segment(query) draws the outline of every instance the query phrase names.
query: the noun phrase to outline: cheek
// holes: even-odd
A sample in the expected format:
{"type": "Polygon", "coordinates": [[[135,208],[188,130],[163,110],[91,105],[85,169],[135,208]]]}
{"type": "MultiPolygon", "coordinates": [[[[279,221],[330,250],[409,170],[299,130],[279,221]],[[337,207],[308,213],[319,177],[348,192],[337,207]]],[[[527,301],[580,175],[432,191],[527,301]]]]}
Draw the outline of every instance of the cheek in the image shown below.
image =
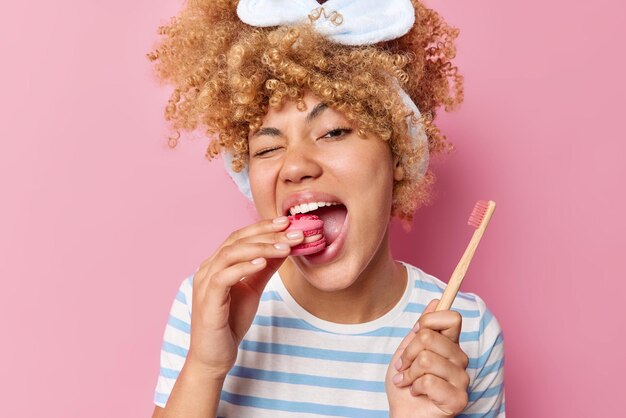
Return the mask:
{"type": "Polygon", "coordinates": [[[276,212],[275,205],[275,194],[276,176],[269,167],[264,168],[257,165],[251,165],[249,171],[250,185],[252,194],[257,211],[262,218],[274,217],[276,212]]]}
{"type": "MultiPolygon", "coordinates": [[[[387,147],[387,143],[379,144],[374,144],[368,143],[363,146],[350,149],[348,152],[338,153],[331,157],[334,170],[344,181],[347,186],[354,187],[354,190],[367,190],[368,195],[375,194],[377,198],[384,198],[386,194],[390,194],[393,186],[393,175],[391,154],[387,147]]],[[[368,141],[374,141],[374,139],[368,139],[368,141]]]]}

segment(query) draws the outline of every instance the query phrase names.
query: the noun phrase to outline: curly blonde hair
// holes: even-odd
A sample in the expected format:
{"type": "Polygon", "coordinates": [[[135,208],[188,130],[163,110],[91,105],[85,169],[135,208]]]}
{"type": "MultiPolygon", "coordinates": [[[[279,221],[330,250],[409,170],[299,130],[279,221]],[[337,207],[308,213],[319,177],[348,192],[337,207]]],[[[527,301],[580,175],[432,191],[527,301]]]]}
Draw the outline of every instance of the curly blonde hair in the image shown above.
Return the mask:
{"type": "MultiPolygon", "coordinates": [[[[166,25],[159,27],[160,40],[148,57],[154,63],[158,79],[175,86],[165,110],[165,116],[178,134],[169,140],[170,147],[176,147],[181,130],[192,131],[201,128],[212,138],[206,153],[208,159],[215,158],[223,148],[233,155],[232,168],[239,173],[248,161],[248,133],[260,128],[269,106],[279,106],[283,100],[295,100],[300,108],[304,108],[303,96],[305,91],[310,91],[326,104],[342,112],[348,120],[356,125],[358,134],[372,133],[389,142],[393,155],[399,157],[405,173],[414,173],[424,150],[414,147],[409,139],[406,121],[408,110],[399,97],[394,78],[416,104],[422,115],[418,120],[413,116],[413,123],[422,123],[428,138],[428,150],[431,155],[452,151],[453,147],[433,122],[438,108],[443,106],[446,111],[451,110],[463,100],[463,79],[451,61],[457,53],[453,42],[459,31],[447,25],[437,13],[416,0],[412,0],[416,17],[415,23],[409,32],[400,38],[367,46],[348,46],[334,43],[317,33],[310,24],[261,28],[244,24],[236,14],[237,0],[189,0],[179,14],[166,25]]],[[[410,223],[415,209],[429,201],[434,175],[430,169],[418,182],[411,174],[394,183],[392,214],[410,223]]]]}

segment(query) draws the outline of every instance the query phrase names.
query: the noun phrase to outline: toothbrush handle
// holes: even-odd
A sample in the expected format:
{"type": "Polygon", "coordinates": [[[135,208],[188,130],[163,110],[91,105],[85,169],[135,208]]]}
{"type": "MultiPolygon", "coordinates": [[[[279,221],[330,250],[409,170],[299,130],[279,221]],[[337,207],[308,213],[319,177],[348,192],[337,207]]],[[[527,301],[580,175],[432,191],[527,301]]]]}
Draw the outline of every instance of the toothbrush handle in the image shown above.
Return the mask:
{"type": "Polygon", "coordinates": [[[464,253],[456,267],[436,308],[435,311],[446,310],[450,309],[460,287],[464,277],[478,245],[495,209],[495,201],[489,201],[488,207],[479,226],[476,229],[464,253]]]}
{"type": "Polygon", "coordinates": [[[484,229],[476,229],[462,257],[456,267],[453,273],[435,310],[436,311],[445,310],[449,310],[457,294],[475,251],[483,235],[484,229]]]}

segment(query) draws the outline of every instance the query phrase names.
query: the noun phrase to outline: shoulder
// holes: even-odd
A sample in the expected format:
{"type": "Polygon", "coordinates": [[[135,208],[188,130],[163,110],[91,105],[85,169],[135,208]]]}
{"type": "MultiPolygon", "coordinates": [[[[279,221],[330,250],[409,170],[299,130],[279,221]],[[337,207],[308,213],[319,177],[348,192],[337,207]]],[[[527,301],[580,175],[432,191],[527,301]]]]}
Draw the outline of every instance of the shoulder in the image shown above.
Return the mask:
{"type": "MultiPolygon", "coordinates": [[[[497,320],[482,298],[475,293],[459,291],[456,297],[451,309],[457,311],[462,315],[464,323],[463,329],[473,333],[465,335],[474,339],[481,339],[487,336],[497,335],[501,333],[501,329],[497,320]]],[[[413,299],[419,303],[425,305],[431,300],[435,298],[440,298],[446,287],[446,283],[434,276],[425,272],[421,269],[407,263],[402,263],[406,266],[408,273],[408,278],[413,281],[414,290],[413,295],[413,299]]]]}
{"type": "Polygon", "coordinates": [[[190,274],[181,281],[178,287],[176,295],[174,299],[172,307],[172,311],[175,312],[190,314],[192,305],[193,293],[193,284],[194,276],[197,271],[190,274]]]}
{"type": "MultiPolygon", "coordinates": [[[[483,299],[478,294],[467,292],[459,292],[456,297],[451,309],[460,313],[462,317],[462,327],[460,337],[460,343],[463,350],[469,357],[469,364],[467,370],[471,380],[472,391],[476,390],[480,391],[485,385],[490,387],[489,391],[496,390],[502,390],[504,355],[504,340],[502,330],[498,321],[483,299]],[[484,380],[491,383],[479,383],[484,380]]],[[[409,275],[414,281],[413,301],[423,309],[430,300],[440,297],[446,287],[446,283],[416,267],[404,263],[409,271],[409,275]]],[[[479,396],[473,393],[473,397],[479,396]]]]}
{"type": "MultiPolygon", "coordinates": [[[[447,284],[441,280],[434,276],[425,272],[421,269],[410,264],[402,262],[403,265],[407,268],[408,278],[411,283],[418,291],[416,293],[431,299],[440,297],[443,293],[447,284]]],[[[483,301],[475,294],[473,293],[459,291],[455,299],[453,307],[473,308],[477,308],[479,303],[483,301]]]]}

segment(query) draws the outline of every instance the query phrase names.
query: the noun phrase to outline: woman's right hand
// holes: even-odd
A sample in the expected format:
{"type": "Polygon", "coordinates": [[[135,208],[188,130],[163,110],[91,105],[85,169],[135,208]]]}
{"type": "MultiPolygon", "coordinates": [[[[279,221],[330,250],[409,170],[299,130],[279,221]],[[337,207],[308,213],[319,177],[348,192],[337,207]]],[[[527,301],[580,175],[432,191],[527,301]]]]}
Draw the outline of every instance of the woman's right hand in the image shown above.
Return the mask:
{"type": "Polygon", "coordinates": [[[200,368],[210,376],[216,379],[223,379],[235,363],[239,344],[250,327],[258,308],[261,295],[268,281],[290,253],[291,247],[300,244],[303,240],[302,231],[284,231],[290,223],[286,215],[272,220],[264,220],[245,227],[232,233],[213,255],[204,261],[194,275],[190,347],[185,365],[200,368]]]}

